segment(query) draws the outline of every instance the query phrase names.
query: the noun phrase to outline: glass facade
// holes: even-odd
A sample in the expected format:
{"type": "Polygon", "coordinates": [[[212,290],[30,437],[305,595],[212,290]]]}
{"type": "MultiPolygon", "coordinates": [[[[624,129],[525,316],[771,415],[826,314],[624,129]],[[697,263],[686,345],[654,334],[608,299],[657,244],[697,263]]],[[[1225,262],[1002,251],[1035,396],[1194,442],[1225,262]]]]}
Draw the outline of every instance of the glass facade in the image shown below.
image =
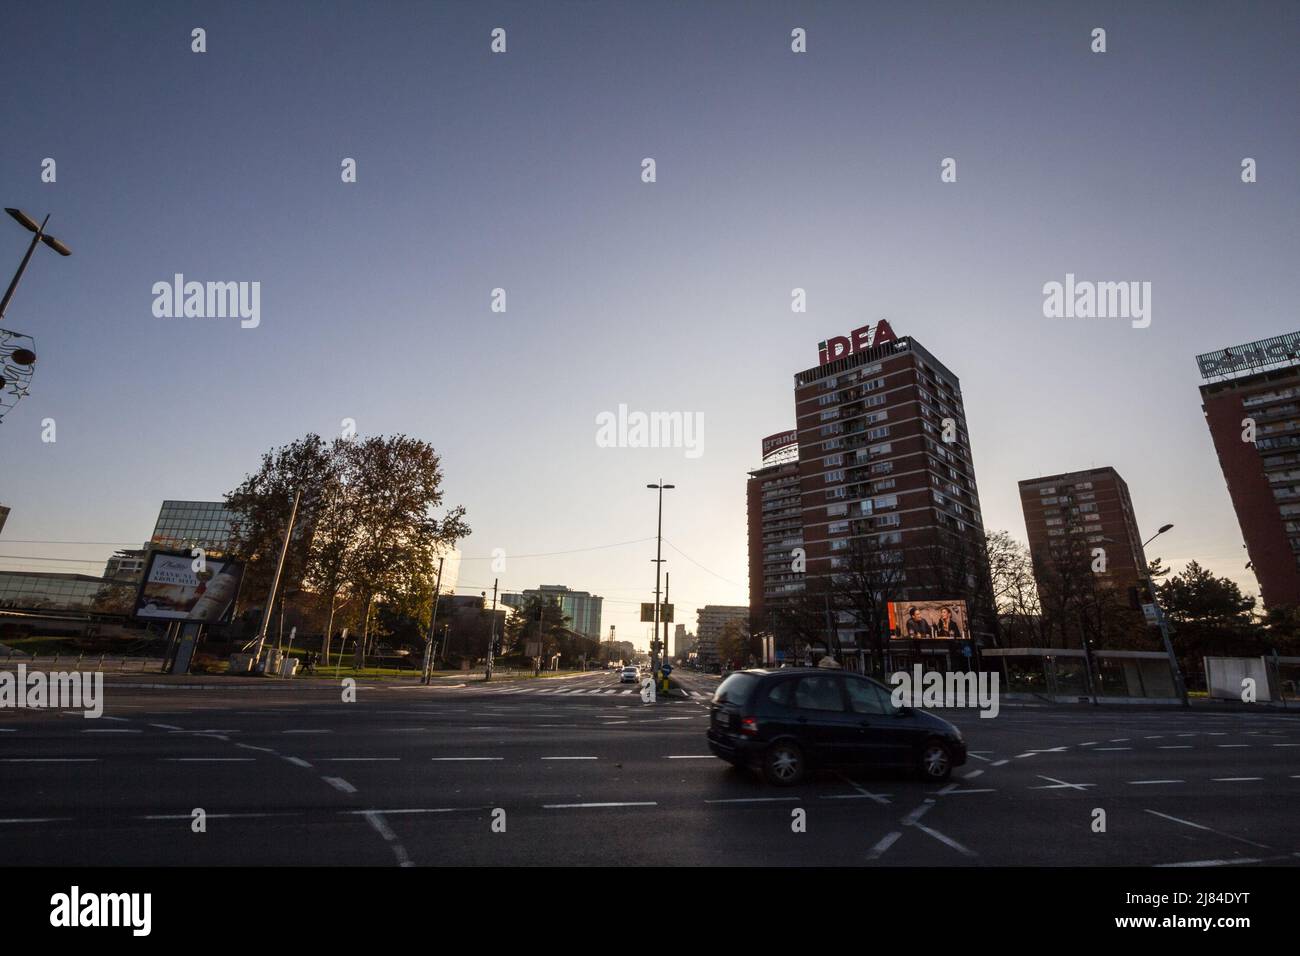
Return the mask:
{"type": "Polygon", "coordinates": [[[5,609],[86,612],[91,610],[95,599],[104,583],[101,578],[75,574],[35,572],[5,572],[0,572],[0,607],[5,609]]]}
{"type": "Polygon", "coordinates": [[[196,547],[219,552],[228,548],[231,536],[231,523],[229,514],[223,502],[184,501],[166,500],[163,504],[150,541],[152,547],[162,550],[184,550],[196,547]]]}

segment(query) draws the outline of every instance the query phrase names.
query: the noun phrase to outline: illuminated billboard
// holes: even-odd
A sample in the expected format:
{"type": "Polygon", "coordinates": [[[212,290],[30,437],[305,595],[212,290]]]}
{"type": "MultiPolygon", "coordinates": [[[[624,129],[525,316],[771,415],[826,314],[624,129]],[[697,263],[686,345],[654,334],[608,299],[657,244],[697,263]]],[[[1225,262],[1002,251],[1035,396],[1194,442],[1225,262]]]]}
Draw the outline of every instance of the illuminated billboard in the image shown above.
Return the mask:
{"type": "Polygon", "coordinates": [[[1262,368],[1281,363],[1294,362],[1300,351],[1300,331],[1244,344],[1213,352],[1197,355],[1196,360],[1203,379],[1207,379],[1262,368]]]}
{"type": "Polygon", "coordinates": [[[897,341],[897,337],[893,331],[888,321],[882,320],[874,325],[868,325],[855,329],[846,336],[835,336],[818,344],[819,365],[824,365],[841,358],[890,342],[897,341]]]}
{"type": "Polygon", "coordinates": [[[762,457],[765,462],[779,452],[798,444],[797,430],[792,429],[764,437],[762,441],[762,457]]]}
{"type": "Polygon", "coordinates": [[[969,637],[967,610],[965,600],[955,600],[892,602],[888,603],[888,616],[891,640],[963,639],[969,637]]]}
{"type": "Polygon", "coordinates": [[[185,552],[152,551],[149,556],[135,605],[134,616],[141,619],[214,623],[224,620],[232,609],[238,593],[243,571],[243,563],[207,558],[201,562],[185,552]]]}

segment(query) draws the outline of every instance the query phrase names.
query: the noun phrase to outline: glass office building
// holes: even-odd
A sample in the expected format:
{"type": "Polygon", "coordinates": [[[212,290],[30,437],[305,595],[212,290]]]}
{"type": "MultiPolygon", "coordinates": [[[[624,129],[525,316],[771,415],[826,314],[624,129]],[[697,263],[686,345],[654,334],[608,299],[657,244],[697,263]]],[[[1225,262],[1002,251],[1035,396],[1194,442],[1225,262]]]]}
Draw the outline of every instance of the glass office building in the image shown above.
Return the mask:
{"type": "Polygon", "coordinates": [[[104,583],[102,578],[70,573],[3,571],[0,575],[0,608],[14,610],[76,612],[89,612],[104,583]]]}
{"type": "Polygon", "coordinates": [[[149,543],[152,548],[162,550],[185,550],[198,547],[208,551],[221,552],[228,548],[231,540],[231,516],[222,502],[164,500],[157,522],[149,543]]]}

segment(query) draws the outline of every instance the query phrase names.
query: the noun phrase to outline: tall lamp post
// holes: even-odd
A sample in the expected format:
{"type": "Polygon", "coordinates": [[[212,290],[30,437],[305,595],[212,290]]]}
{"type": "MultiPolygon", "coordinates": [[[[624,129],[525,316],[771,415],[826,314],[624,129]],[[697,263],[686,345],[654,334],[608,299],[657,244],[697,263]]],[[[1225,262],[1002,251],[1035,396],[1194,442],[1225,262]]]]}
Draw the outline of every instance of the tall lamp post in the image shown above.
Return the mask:
{"type": "Polygon", "coordinates": [[[43,242],[62,256],[66,257],[71,255],[70,249],[58,239],[44,232],[44,228],[50,217],[48,214],[39,225],[20,209],[6,207],[5,211],[25,228],[33,233],[33,238],[23,259],[0,303],[0,319],[1,321],[38,243],[43,242]]]}
{"type": "Polygon", "coordinates": [[[658,508],[656,557],[654,561],[656,565],[656,577],[654,623],[654,628],[651,649],[651,668],[654,679],[657,685],[659,678],[659,656],[655,649],[659,639],[659,628],[661,609],[661,573],[663,560],[662,555],[662,513],[663,491],[667,489],[672,489],[676,486],[672,484],[664,484],[661,479],[657,484],[648,484],[646,488],[658,490],[658,508]]]}
{"type": "MultiPolygon", "coordinates": [[[[26,394],[26,389],[36,357],[34,350],[21,344],[23,340],[32,341],[30,336],[0,329],[0,359],[6,360],[0,364],[8,364],[12,380],[8,382],[4,375],[0,375],[0,419],[2,419],[7,407],[3,399],[6,390],[12,393],[13,401],[10,407],[26,394]]],[[[38,243],[43,242],[62,256],[71,256],[71,250],[58,239],[44,232],[44,228],[49,219],[49,214],[40,225],[19,209],[6,207],[5,211],[21,225],[34,234],[31,242],[0,303],[0,323],[4,316],[38,243]]]]}
{"type": "MultiPolygon", "coordinates": [[[[1159,602],[1154,584],[1148,572],[1144,578],[1149,598],[1154,609],[1157,622],[1168,659],[1175,690],[1180,699],[1182,708],[1189,708],[1189,701],[1185,685],[1177,659],[1172,646],[1168,621],[1159,602]]],[[[1172,529],[1173,524],[1169,523],[1160,527],[1155,535],[1142,544],[1145,559],[1145,547],[1159,536],[1172,529]]]]}

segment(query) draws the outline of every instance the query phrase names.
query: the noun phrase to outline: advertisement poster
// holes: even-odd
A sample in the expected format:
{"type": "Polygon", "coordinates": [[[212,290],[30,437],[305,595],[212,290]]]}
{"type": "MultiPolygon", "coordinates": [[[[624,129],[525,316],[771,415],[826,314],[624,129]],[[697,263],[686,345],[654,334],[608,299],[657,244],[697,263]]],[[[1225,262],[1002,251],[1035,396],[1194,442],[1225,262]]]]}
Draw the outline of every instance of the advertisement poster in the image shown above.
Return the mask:
{"type": "Polygon", "coordinates": [[[195,570],[196,559],[187,553],[151,552],[136,602],[134,617],[151,620],[175,620],[214,623],[224,620],[231,609],[237,596],[243,569],[242,563],[207,558],[201,570],[195,570]]]}

